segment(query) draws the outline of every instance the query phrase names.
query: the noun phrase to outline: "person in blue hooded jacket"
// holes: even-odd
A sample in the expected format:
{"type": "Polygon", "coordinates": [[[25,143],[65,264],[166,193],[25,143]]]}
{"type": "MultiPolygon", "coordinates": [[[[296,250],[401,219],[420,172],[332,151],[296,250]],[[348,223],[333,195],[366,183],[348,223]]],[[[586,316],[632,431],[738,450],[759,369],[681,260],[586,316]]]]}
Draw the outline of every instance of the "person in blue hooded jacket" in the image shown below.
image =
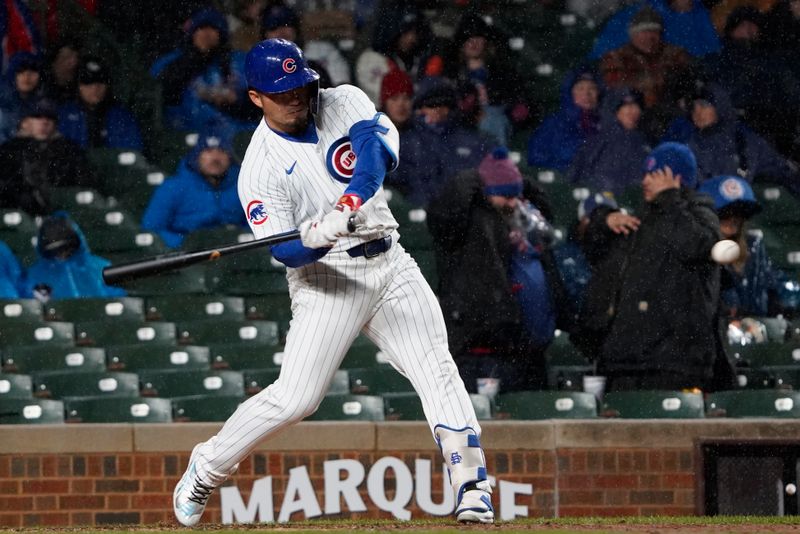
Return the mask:
{"type": "Polygon", "coordinates": [[[439,195],[447,179],[465,169],[476,168],[483,158],[489,152],[490,142],[488,138],[477,131],[460,124],[456,117],[457,95],[454,85],[445,78],[433,77],[422,80],[414,99],[415,116],[410,125],[400,133],[400,163],[397,170],[386,176],[387,184],[399,189],[414,206],[426,206],[439,195]]]}
{"type": "Polygon", "coordinates": [[[118,297],[127,295],[123,289],[106,285],[102,278],[102,270],[111,263],[98,256],[92,255],[83,233],[75,222],[64,212],[57,212],[43,221],[39,231],[36,249],[38,259],[27,271],[23,285],[25,294],[32,294],[43,300],[54,299],[118,297]]]}
{"type": "Polygon", "coordinates": [[[12,299],[25,298],[24,290],[22,282],[22,270],[16,257],[8,246],[0,240],[0,299],[12,299]]]}
{"type": "Polygon", "coordinates": [[[198,229],[230,225],[246,226],[246,221],[238,196],[237,185],[239,166],[233,163],[232,149],[226,139],[213,135],[205,135],[200,138],[194,148],[181,162],[176,173],[156,189],[143,216],[141,227],[157,233],[168,247],[179,248],[187,234],[198,229]]]}
{"type": "Polygon", "coordinates": [[[600,92],[600,84],[598,76],[592,71],[579,69],[567,75],[561,85],[561,106],[559,110],[545,119],[541,125],[534,131],[528,142],[528,162],[530,166],[554,169],[563,172],[567,170],[578,150],[586,140],[597,133],[600,117],[598,111],[600,92]]]}
{"type": "Polygon", "coordinates": [[[255,128],[257,124],[252,120],[244,71],[244,52],[231,50],[228,41],[228,26],[225,18],[218,10],[207,8],[197,12],[190,18],[184,43],[175,50],[158,59],[151,67],[151,75],[161,83],[165,108],[165,119],[169,127],[177,130],[218,131],[231,139],[237,132],[255,128]]]}
{"type": "Polygon", "coordinates": [[[629,185],[639,184],[641,177],[638,165],[646,156],[649,151],[647,140],[639,125],[643,107],[641,94],[628,88],[624,88],[608,92],[603,100],[602,113],[599,133],[589,139],[578,151],[566,175],[567,180],[573,183],[585,185],[596,191],[609,191],[617,195],[621,194],[629,185]]]}
{"type": "Polygon", "coordinates": [[[784,158],[764,139],[739,120],[727,92],[714,82],[700,87],[690,98],[686,117],[679,117],[671,124],[663,140],[680,142],[689,145],[697,160],[699,183],[719,175],[739,175],[751,183],[757,179],[764,179],[784,186],[796,195],[800,195],[800,178],[794,165],[784,158]]]}
{"type": "Polygon", "coordinates": [[[795,311],[800,304],[800,284],[774,266],[768,254],[761,234],[747,231],[747,221],[761,210],[751,186],[739,176],[717,176],[699,185],[698,192],[711,196],[720,221],[720,230],[723,238],[735,241],[740,245],[740,257],[731,264],[723,266],[721,285],[721,298],[727,314],[733,317],[756,316],[768,316],[795,311]]]}
{"type": "Polygon", "coordinates": [[[5,78],[4,83],[0,85],[0,143],[14,137],[21,119],[25,112],[33,108],[43,95],[41,74],[42,70],[41,58],[29,52],[17,52],[11,56],[5,78]]]}
{"type": "Polygon", "coordinates": [[[142,150],[143,144],[139,128],[132,114],[113,100],[110,90],[111,75],[98,57],[88,56],[82,59],[77,78],[78,87],[76,99],[59,107],[59,129],[63,136],[84,148],[100,148],[104,147],[137,150],[142,150]]]}
{"type": "Polygon", "coordinates": [[[701,57],[721,51],[720,39],[713,25],[708,11],[701,0],[648,0],[643,3],[637,3],[624,8],[611,17],[604,27],[588,57],[591,60],[598,60],[606,53],[625,45],[629,40],[628,27],[632,18],[644,5],[648,5],[660,13],[663,19],[664,29],[663,38],[665,42],[681,47],[694,57],[701,57]]]}

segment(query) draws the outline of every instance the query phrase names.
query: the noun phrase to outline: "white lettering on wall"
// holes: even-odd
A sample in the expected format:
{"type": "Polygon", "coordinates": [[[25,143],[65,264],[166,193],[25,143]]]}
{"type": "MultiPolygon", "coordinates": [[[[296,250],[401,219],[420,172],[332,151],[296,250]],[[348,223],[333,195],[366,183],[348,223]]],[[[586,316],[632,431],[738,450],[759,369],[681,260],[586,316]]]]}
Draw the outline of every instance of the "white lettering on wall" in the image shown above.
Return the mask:
{"type": "Polygon", "coordinates": [[[411,517],[411,512],[404,507],[410,502],[413,492],[413,479],[410,470],[400,459],[392,457],[383,457],[373,464],[367,479],[368,496],[379,509],[391,512],[395,518],[408,521],[411,517]],[[394,499],[390,501],[386,496],[385,487],[385,477],[387,469],[392,469],[395,474],[396,487],[394,499]]]}
{"type": "Polygon", "coordinates": [[[352,512],[363,512],[368,510],[358,491],[358,487],[365,479],[365,467],[357,460],[345,460],[324,461],[325,509],[325,514],[341,514],[341,501],[340,496],[344,498],[347,508],[352,512]],[[340,478],[340,474],[343,470],[346,474],[345,478],[340,478]]]}
{"type": "Polygon", "coordinates": [[[288,522],[292,513],[302,511],[306,519],[322,515],[322,513],[309,477],[306,466],[301,466],[290,469],[289,473],[290,475],[278,519],[279,522],[288,522]]]}
{"type": "Polygon", "coordinates": [[[222,504],[222,520],[223,524],[239,523],[274,522],[272,482],[271,476],[254,481],[248,504],[245,506],[238,488],[234,486],[224,486],[220,490],[222,504]]]}

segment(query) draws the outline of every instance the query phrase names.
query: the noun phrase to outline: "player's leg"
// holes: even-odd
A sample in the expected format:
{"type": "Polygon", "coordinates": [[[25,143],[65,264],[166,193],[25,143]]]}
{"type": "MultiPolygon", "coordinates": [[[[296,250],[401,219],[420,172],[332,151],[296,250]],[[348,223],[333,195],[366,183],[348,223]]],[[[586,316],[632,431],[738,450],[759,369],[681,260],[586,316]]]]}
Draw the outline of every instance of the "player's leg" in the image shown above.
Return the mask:
{"type": "Polygon", "coordinates": [[[480,445],[480,429],[471,401],[448,348],[445,324],[438,301],[412,258],[398,245],[387,253],[389,265],[387,272],[388,280],[376,312],[365,327],[365,333],[387,354],[393,366],[410,380],[421,400],[426,417],[449,469],[451,483],[456,496],[456,515],[460,521],[493,522],[494,514],[490,499],[491,488],[488,481],[483,452],[480,445]]]}
{"type": "Polygon", "coordinates": [[[272,384],[240,405],[216,435],[194,448],[186,473],[175,489],[174,502],[176,515],[183,525],[192,526],[198,522],[211,491],[223,483],[236,469],[240,461],[249,455],[258,444],[283,428],[308,416],[316,410],[328,389],[330,382],[342,359],[363,325],[375,298],[363,285],[357,287],[340,274],[318,281],[315,286],[302,285],[294,292],[292,306],[293,316],[287,337],[279,378],[272,384]]]}

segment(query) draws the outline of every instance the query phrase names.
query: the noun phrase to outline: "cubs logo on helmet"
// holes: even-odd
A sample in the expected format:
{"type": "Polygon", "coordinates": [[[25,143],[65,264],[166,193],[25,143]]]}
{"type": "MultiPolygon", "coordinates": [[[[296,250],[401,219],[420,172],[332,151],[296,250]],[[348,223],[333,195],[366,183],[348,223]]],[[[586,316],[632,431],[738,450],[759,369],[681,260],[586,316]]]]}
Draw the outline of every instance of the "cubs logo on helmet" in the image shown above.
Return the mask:
{"type": "Polygon", "coordinates": [[[296,60],[293,58],[288,58],[283,61],[282,66],[284,72],[291,74],[297,69],[296,60]]]}
{"type": "Polygon", "coordinates": [[[356,163],[356,155],[353,151],[349,137],[345,137],[338,140],[331,145],[326,156],[326,164],[329,172],[334,179],[345,184],[349,183],[353,175],[356,163]]]}
{"type": "Polygon", "coordinates": [[[268,217],[263,201],[259,200],[254,200],[249,202],[246,209],[247,216],[250,223],[254,225],[260,225],[267,221],[268,217]]]}

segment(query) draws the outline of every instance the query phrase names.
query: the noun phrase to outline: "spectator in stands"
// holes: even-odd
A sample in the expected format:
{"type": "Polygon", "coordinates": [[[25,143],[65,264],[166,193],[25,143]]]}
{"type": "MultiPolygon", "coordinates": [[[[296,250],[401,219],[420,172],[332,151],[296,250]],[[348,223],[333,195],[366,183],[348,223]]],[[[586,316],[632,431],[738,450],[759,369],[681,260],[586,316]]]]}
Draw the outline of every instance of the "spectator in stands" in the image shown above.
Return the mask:
{"type": "MultiPolygon", "coordinates": [[[[693,57],[699,57],[718,52],[721,48],[719,37],[711,22],[709,13],[701,0],[648,0],[644,5],[650,7],[662,16],[664,27],[663,38],[665,42],[684,49],[693,57]]],[[[629,42],[628,28],[631,20],[642,7],[641,3],[636,3],[620,10],[606,23],[589,56],[593,60],[599,59],[606,53],[623,46],[629,42]]]]}
{"type": "Polygon", "coordinates": [[[582,307],[586,291],[591,275],[591,268],[584,252],[584,240],[587,228],[593,211],[599,207],[603,206],[614,210],[619,209],[613,194],[609,192],[597,192],[591,194],[579,203],[577,211],[577,218],[570,229],[567,239],[559,242],[552,249],[554,259],[558,268],[567,301],[567,307],[576,321],[582,307]]]}
{"type": "Polygon", "coordinates": [[[73,99],[77,89],[77,72],[80,56],[81,44],[74,40],[66,39],[48,47],[46,62],[48,68],[44,74],[45,81],[44,85],[47,97],[59,104],[73,99]]]}
{"type": "Polygon", "coordinates": [[[409,128],[413,118],[413,83],[409,76],[405,72],[398,69],[392,69],[383,79],[381,86],[381,94],[380,98],[381,104],[379,108],[384,113],[390,118],[401,134],[409,128]]]}
{"type": "MultiPolygon", "coordinates": [[[[779,53],[784,57],[789,58],[800,48],[800,0],[779,0],[768,13],[764,15],[762,41],[769,50],[779,53]]],[[[800,66],[794,65],[794,75],[800,74],[800,66]]]]}
{"type": "Polygon", "coordinates": [[[223,138],[213,135],[203,135],[193,149],[181,162],[175,175],[166,180],[154,193],[142,219],[142,228],[157,233],[167,246],[174,248],[180,247],[186,235],[195,230],[228,225],[243,226],[247,223],[238,198],[237,185],[239,166],[233,162],[232,146],[223,138]]]}
{"type": "Polygon", "coordinates": [[[18,261],[14,254],[5,242],[0,241],[0,298],[5,299],[13,299],[24,298],[23,273],[18,261]]]}
{"type": "Polygon", "coordinates": [[[95,187],[95,182],[84,151],[72,142],[62,137],[57,130],[57,111],[54,103],[43,100],[26,111],[20,121],[16,136],[0,146],[0,167],[3,171],[0,175],[0,206],[21,209],[31,214],[40,215],[49,213],[52,208],[49,201],[49,189],[54,187],[69,186],[95,187]]]}
{"type": "Polygon", "coordinates": [[[742,8],[753,8],[763,14],[771,10],[778,2],[778,0],[716,0],[705,5],[714,6],[710,8],[712,22],[718,34],[724,35],[727,21],[730,15],[736,10],[742,8]]]}
{"type": "Polygon", "coordinates": [[[444,63],[443,74],[455,82],[460,87],[474,87],[477,94],[477,105],[479,109],[478,128],[493,139],[496,144],[506,147],[512,132],[512,123],[520,123],[528,118],[529,108],[523,97],[524,91],[519,90],[523,85],[523,79],[510,57],[511,53],[507,45],[507,40],[495,26],[487,19],[474,12],[467,12],[460,19],[450,51],[443,59],[444,63]]]}
{"type": "Polygon", "coordinates": [[[4,142],[15,135],[20,118],[23,113],[41,99],[43,93],[41,76],[42,68],[41,59],[37,56],[28,52],[17,52],[11,56],[6,76],[6,83],[0,90],[0,143],[4,142]]]}
{"type": "Polygon", "coordinates": [[[600,95],[598,79],[593,72],[586,70],[578,70],[569,74],[561,84],[561,106],[559,111],[545,119],[541,125],[534,131],[528,142],[528,165],[555,169],[563,172],[567,170],[578,150],[586,140],[597,133],[599,122],[598,106],[600,95]]]}
{"type": "Polygon", "coordinates": [[[350,66],[334,44],[325,40],[304,40],[300,31],[300,19],[293,9],[280,4],[266,8],[263,14],[262,25],[264,39],[275,38],[282,38],[294,42],[302,48],[305,57],[313,69],[329,80],[326,86],[331,87],[351,82],[351,72],[350,66]]]}
{"type": "Polygon", "coordinates": [[[796,49],[788,59],[763,48],[761,44],[763,17],[755,8],[741,8],[732,12],[725,26],[724,47],[720,54],[706,58],[705,64],[709,77],[727,90],[735,108],[743,112],[746,123],[787,154],[791,149],[797,134],[796,129],[800,115],[795,106],[778,106],[775,102],[796,102],[800,100],[800,80],[790,67],[794,62],[796,49]]]}
{"type": "Polygon", "coordinates": [[[112,148],[142,150],[143,145],[138,125],[131,113],[115,102],[110,89],[111,75],[98,57],[88,56],[82,59],[78,74],[78,82],[77,99],[63,105],[59,108],[59,130],[67,138],[84,148],[112,148]]]}
{"type": "Polygon", "coordinates": [[[412,2],[404,3],[388,1],[381,4],[377,11],[382,15],[381,19],[376,21],[372,46],[360,54],[356,63],[355,74],[357,84],[370,98],[375,104],[379,106],[380,87],[383,77],[394,67],[406,72],[414,81],[427,75],[441,76],[441,62],[430,72],[426,72],[426,63],[432,44],[431,31],[421,11],[412,2]]]}
{"type": "Polygon", "coordinates": [[[387,183],[398,188],[413,205],[424,206],[438,195],[445,181],[452,175],[469,168],[476,168],[488,150],[489,142],[476,131],[458,125],[454,118],[457,97],[454,85],[444,78],[427,78],[421,82],[414,101],[416,112],[412,125],[401,134],[400,163],[397,170],[387,176],[387,183]]]}
{"type": "Polygon", "coordinates": [[[262,15],[268,3],[267,0],[235,0],[233,3],[232,11],[227,17],[228,24],[230,29],[231,39],[231,46],[234,50],[238,50],[246,53],[256,44],[263,39],[262,34],[261,21],[262,15]]]}
{"type": "Polygon", "coordinates": [[[620,194],[630,185],[639,183],[641,178],[638,166],[649,151],[645,136],[638,127],[642,109],[641,95],[636,91],[625,88],[608,92],[603,100],[602,113],[599,133],[586,141],[578,151],[566,175],[570,182],[585,185],[596,191],[609,191],[615,194],[620,194]]]}
{"type": "Polygon", "coordinates": [[[761,210],[751,187],[746,181],[737,176],[719,176],[706,181],[699,188],[699,192],[709,195],[713,200],[720,222],[720,228],[723,238],[736,241],[740,247],[740,256],[734,263],[724,266],[722,273],[722,300],[728,317],[758,316],[762,317],[790,313],[796,310],[800,296],[800,284],[773,266],[764,244],[763,235],[746,231],[747,221],[761,210]]]}
{"type": "Polygon", "coordinates": [[[94,297],[98,298],[123,296],[127,293],[121,288],[108,286],[103,282],[102,270],[111,263],[91,253],[85,238],[77,224],[65,212],[57,212],[44,220],[40,228],[36,248],[38,259],[28,270],[25,277],[25,292],[45,301],[52,299],[87,298],[94,297]]]}
{"type": "Polygon", "coordinates": [[[246,81],[244,73],[245,53],[230,50],[226,20],[222,14],[214,9],[208,8],[197,12],[190,18],[187,28],[185,41],[179,48],[157,60],[151,68],[151,73],[162,85],[165,108],[165,118],[169,127],[176,130],[216,131],[231,139],[237,132],[255,128],[255,122],[250,122],[251,108],[246,92],[246,81]]]}
{"type": "Polygon", "coordinates": [[[749,182],[761,178],[780,183],[796,194],[800,194],[800,179],[794,166],[779,154],[761,137],[738,120],[727,93],[717,84],[709,84],[700,88],[693,96],[689,119],[678,119],[671,126],[664,140],[682,142],[690,146],[697,159],[700,183],[715,176],[724,175],[741,175],[749,182]]]}
{"type": "Polygon", "coordinates": [[[557,292],[560,286],[551,255],[547,250],[552,230],[537,207],[549,214],[549,208],[543,194],[533,183],[524,181],[517,166],[510,160],[506,149],[497,149],[485,157],[477,168],[463,171],[447,180],[441,196],[429,205],[427,222],[434,238],[440,277],[439,295],[447,326],[450,348],[468,391],[475,392],[479,378],[499,378],[501,392],[540,388],[546,384],[543,351],[553,338],[561,296],[557,292]],[[535,226],[545,232],[531,231],[531,218],[536,220],[535,226]]]}
{"type": "Polygon", "coordinates": [[[711,247],[720,239],[719,223],[710,199],[704,195],[695,195],[696,163],[690,149],[678,143],[664,143],[653,150],[644,162],[643,195],[645,203],[638,218],[607,207],[600,207],[593,211],[585,237],[587,256],[592,265],[592,274],[578,328],[569,338],[589,356],[598,359],[598,371],[608,378],[606,391],[641,389],[678,390],[705,386],[710,377],[719,333],[715,323],[719,294],[719,267],[710,258],[711,247]]]}
{"type": "Polygon", "coordinates": [[[674,114],[670,95],[667,95],[668,79],[674,79],[684,76],[692,60],[685,50],[662,41],[663,19],[658,12],[649,7],[644,7],[633,16],[628,27],[630,42],[602,56],[600,63],[600,68],[604,82],[610,88],[629,87],[642,93],[644,104],[643,130],[656,138],[663,134],[663,129],[674,114]]]}

